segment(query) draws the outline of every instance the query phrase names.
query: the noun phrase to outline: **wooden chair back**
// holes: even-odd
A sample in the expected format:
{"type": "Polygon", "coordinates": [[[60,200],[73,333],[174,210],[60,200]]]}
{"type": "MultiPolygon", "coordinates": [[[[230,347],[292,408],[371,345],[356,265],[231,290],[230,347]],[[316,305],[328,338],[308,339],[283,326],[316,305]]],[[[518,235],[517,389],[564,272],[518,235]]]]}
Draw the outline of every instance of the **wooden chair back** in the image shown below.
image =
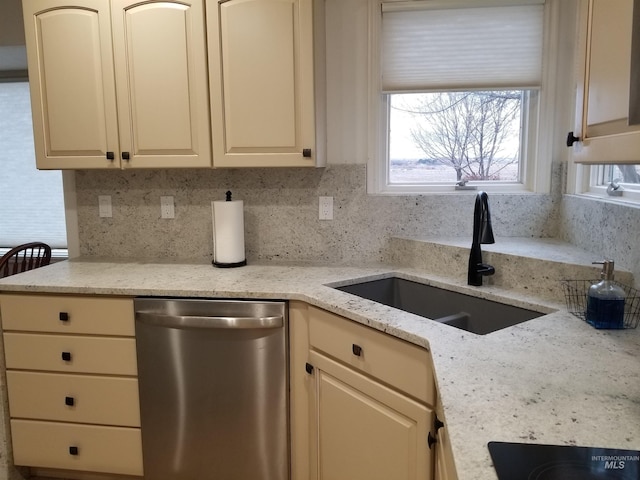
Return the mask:
{"type": "Polygon", "coordinates": [[[51,258],[51,249],[49,245],[41,242],[31,242],[16,247],[12,249],[0,258],[0,278],[23,272],[44,266],[49,265],[51,258]]]}

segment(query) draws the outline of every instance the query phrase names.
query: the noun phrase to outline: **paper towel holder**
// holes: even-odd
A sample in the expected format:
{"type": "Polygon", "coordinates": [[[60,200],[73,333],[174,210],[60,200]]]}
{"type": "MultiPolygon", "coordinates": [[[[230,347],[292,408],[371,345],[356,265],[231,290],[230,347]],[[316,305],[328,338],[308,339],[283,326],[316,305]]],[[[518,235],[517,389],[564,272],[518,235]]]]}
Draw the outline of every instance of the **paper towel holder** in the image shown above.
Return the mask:
{"type": "Polygon", "coordinates": [[[231,268],[244,266],[248,265],[246,260],[240,261],[242,262],[230,263],[225,263],[217,262],[213,259],[212,263],[215,267],[222,268],[231,268]]]}
{"type": "MultiPolygon", "coordinates": [[[[231,268],[245,266],[247,265],[246,258],[243,258],[243,260],[235,262],[220,262],[212,259],[212,265],[219,268],[231,268]]],[[[226,195],[225,202],[213,202],[212,205],[216,203],[222,204],[232,201],[232,192],[227,190],[226,195]]],[[[215,237],[215,214],[213,219],[214,225],[214,257],[215,255],[215,246],[216,242],[215,237]]],[[[242,249],[244,252],[244,239],[242,235],[242,249]]],[[[240,214],[241,222],[243,223],[242,213],[240,214]]],[[[241,201],[239,205],[242,205],[241,201]]]]}

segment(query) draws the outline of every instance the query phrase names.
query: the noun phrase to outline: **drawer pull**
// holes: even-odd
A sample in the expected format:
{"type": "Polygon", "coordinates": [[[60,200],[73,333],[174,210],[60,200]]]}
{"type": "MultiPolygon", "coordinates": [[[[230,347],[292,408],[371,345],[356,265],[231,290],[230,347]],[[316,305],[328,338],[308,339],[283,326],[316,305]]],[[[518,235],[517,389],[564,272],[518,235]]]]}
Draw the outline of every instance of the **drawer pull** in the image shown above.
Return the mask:
{"type": "Polygon", "coordinates": [[[437,433],[440,428],[444,427],[444,422],[443,422],[436,416],[435,415],[434,426],[435,432],[437,433]]]}
{"type": "Polygon", "coordinates": [[[71,352],[62,352],[61,356],[62,360],[68,362],[72,360],[71,352]]]}
{"type": "Polygon", "coordinates": [[[429,432],[427,442],[428,440],[428,446],[430,450],[434,444],[437,443],[437,440],[435,436],[433,436],[431,432],[429,432]]]}
{"type": "Polygon", "coordinates": [[[362,347],[356,344],[353,344],[352,347],[352,351],[354,355],[360,357],[362,354],[362,347]]]}
{"type": "Polygon", "coordinates": [[[59,312],[59,320],[65,322],[69,321],[69,316],[68,312],[59,312]]]}
{"type": "Polygon", "coordinates": [[[77,446],[70,446],[69,449],[69,454],[75,456],[76,456],[79,454],[79,450],[77,446]]]}
{"type": "Polygon", "coordinates": [[[74,406],[75,402],[75,401],[74,397],[66,396],[65,399],[65,405],[68,406],[74,406]]]}

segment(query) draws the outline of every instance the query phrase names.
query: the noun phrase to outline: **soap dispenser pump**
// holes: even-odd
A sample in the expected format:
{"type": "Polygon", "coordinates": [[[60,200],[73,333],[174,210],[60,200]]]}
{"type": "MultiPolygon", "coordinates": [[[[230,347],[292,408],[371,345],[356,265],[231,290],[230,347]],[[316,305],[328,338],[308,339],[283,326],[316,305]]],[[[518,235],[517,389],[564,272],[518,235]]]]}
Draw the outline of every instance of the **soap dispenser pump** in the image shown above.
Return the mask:
{"type": "Polygon", "coordinates": [[[614,261],[610,260],[594,262],[592,264],[602,264],[601,281],[591,286],[588,290],[586,320],[594,327],[600,329],[620,329],[624,328],[624,319],[625,291],[613,282],[614,274],[614,261]]]}

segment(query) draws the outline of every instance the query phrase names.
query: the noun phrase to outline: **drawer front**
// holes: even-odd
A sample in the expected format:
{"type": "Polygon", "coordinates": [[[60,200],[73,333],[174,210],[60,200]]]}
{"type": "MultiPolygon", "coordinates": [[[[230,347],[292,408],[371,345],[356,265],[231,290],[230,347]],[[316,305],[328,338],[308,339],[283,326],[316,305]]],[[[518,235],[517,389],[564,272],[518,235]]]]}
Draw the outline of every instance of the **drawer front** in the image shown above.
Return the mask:
{"type": "Polygon", "coordinates": [[[312,348],[321,351],[410,395],[431,405],[435,403],[436,391],[431,358],[428,351],[415,345],[408,343],[336,315],[314,307],[310,307],[309,337],[312,348]]]}
{"type": "Polygon", "coordinates": [[[141,437],[140,429],[134,428],[96,426],[22,420],[11,420],[11,427],[14,461],[14,465],[74,470],[141,476],[143,472],[141,437]],[[78,451],[73,451],[74,446],[78,451]]]}
{"type": "Polygon", "coordinates": [[[91,334],[121,336],[134,336],[134,315],[133,300],[129,298],[115,298],[95,296],[80,297],[76,296],[28,295],[11,294],[2,294],[0,298],[0,310],[3,330],[32,331],[74,334],[91,334]]]}
{"type": "Polygon", "coordinates": [[[8,395],[11,418],[50,420],[77,423],[89,423],[105,425],[139,427],[140,423],[138,383],[136,378],[102,377],[78,375],[55,374],[8,370],[7,375],[8,395]]]}
{"type": "Polygon", "coordinates": [[[73,373],[83,373],[106,374],[133,376],[137,375],[135,338],[92,337],[30,334],[7,332],[4,334],[6,369],[38,370],[73,373]]]}

